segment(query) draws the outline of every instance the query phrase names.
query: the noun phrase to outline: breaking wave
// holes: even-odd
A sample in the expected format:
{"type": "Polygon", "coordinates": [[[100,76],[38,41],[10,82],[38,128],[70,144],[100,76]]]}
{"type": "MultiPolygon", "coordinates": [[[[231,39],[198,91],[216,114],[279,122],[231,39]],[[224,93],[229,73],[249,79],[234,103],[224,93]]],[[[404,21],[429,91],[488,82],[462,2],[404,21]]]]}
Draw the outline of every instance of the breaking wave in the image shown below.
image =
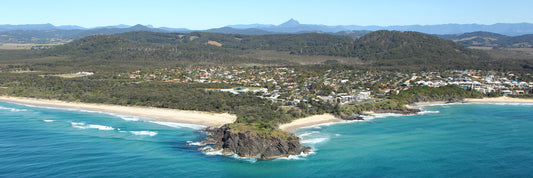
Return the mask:
{"type": "Polygon", "coordinates": [[[84,123],[75,122],[71,122],[72,127],[80,129],[95,129],[107,131],[110,130],[116,130],[112,127],[102,125],[90,124],[88,125],[84,123]]]}
{"type": "Polygon", "coordinates": [[[144,136],[148,136],[152,137],[158,134],[158,132],[152,131],[128,131],[131,133],[135,135],[144,136]]]}
{"type": "Polygon", "coordinates": [[[206,128],[206,126],[193,124],[181,123],[173,122],[155,121],[149,121],[156,124],[163,125],[176,128],[188,128],[196,130],[200,130],[204,128],[206,128]]]}

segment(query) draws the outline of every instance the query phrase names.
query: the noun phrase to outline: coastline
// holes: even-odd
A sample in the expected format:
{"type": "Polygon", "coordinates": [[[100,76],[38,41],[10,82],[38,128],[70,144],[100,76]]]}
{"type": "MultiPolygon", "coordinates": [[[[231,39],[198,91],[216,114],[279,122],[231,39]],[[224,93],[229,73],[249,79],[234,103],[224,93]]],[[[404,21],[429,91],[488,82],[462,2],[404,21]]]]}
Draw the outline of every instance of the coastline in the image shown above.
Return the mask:
{"type": "MultiPolygon", "coordinates": [[[[298,119],[286,124],[281,124],[278,128],[284,131],[290,132],[294,132],[299,129],[305,127],[322,124],[329,123],[333,123],[343,121],[342,119],[337,118],[331,114],[325,114],[321,115],[317,115],[311,116],[304,118],[298,119]]],[[[508,103],[522,103],[529,104],[529,103],[533,104],[533,99],[514,98],[503,96],[502,97],[490,98],[483,98],[481,99],[467,98],[462,101],[457,103],[475,103],[485,104],[508,103]]],[[[443,101],[433,101],[431,102],[417,102],[410,105],[405,105],[409,109],[416,109],[422,106],[428,105],[447,104],[453,104],[455,103],[450,103],[443,101]]],[[[367,111],[363,114],[372,116],[377,114],[379,114],[371,111],[367,111]]]]}
{"type": "MultiPolygon", "coordinates": [[[[202,125],[209,127],[219,127],[226,124],[235,122],[237,116],[227,113],[214,113],[199,111],[178,110],[178,109],[159,108],[135,106],[126,106],[103,104],[71,102],[56,100],[19,97],[0,96],[0,101],[21,104],[26,104],[38,106],[88,110],[144,117],[164,121],[202,125]]],[[[289,123],[279,125],[278,128],[287,132],[294,132],[301,128],[316,125],[343,121],[342,119],[338,118],[331,114],[324,114],[320,115],[315,115],[295,120],[289,123]]],[[[485,103],[489,104],[494,103],[529,103],[533,104],[533,99],[514,98],[503,96],[504,97],[490,98],[484,98],[480,99],[468,98],[464,99],[462,103],[485,103]]],[[[411,105],[405,105],[409,108],[417,108],[424,105],[447,104],[452,104],[442,101],[436,101],[432,102],[418,102],[411,105]]],[[[368,112],[364,115],[373,115],[376,113],[368,112]]]]}
{"type": "Polygon", "coordinates": [[[289,132],[293,132],[303,127],[307,127],[321,124],[337,122],[343,121],[344,120],[338,118],[331,114],[324,114],[320,115],[315,115],[307,117],[294,120],[292,122],[279,125],[278,128],[284,131],[289,132]]]}
{"type": "Polygon", "coordinates": [[[473,103],[486,104],[507,103],[521,103],[525,104],[532,103],[533,105],[533,98],[515,98],[504,96],[500,96],[502,97],[487,97],[479,99],[480,98],[466,98],[461,102],[446,102],[442,101],[422,102],[417,102],[413,104],[407,105],[406,106],[406,107],[411,108],[416,108],[420,106],[429,105],[445,104],[464,103],[473,103]]]}
{"type": "Polygon", "coordinates": [[[199,111],[191,111],[174,109],[132,106],[126,106],[103,104],[84,103],[76,102],[69,102],[57,100],[41,99],[28,98],[18,97],[0,96],[0,101],[18,104],[25,104],[38,106],[63,108],[76,109],[105,112],[109,113],[122,114],[150,118],[162,121],[166,121],[191,124],[202,125],[210,127],[219,127],[225,124],[235,122],[237,116],[226,113],[214,113],[199,111]]]}
{"type": "Polygon", "coordinates": [[[533,99],[517,98],[515,98],[503,96],[502,97],[490,98],[486,98],[478,99],[470,98],[464,99],[464,103],[533,103],[533,99]]]}

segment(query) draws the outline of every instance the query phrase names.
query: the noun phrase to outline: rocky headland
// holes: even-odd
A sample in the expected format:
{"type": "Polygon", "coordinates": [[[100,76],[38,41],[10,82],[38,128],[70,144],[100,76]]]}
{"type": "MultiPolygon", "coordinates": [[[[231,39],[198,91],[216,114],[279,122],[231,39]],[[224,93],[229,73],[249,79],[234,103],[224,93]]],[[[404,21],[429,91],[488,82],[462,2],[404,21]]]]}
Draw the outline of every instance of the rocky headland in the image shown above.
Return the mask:
{"type": "Polygon", "coordinates": [[[228,124],[218,128],[211,128],[206,130],[208,133],[206,144],[211,144],[212,149],[220,151],[225,155],[230,154],[236,154],[242,157],[255,158],[266,160],[283,157],[287,157],[291,155],[297,155],[306,154],[310,152],[312,148],[301,145],[299,138],[292,134],[278,129],[272,130],[264,130],[256,128],[252,126],[236,123],[238,124],[228,124]]]}

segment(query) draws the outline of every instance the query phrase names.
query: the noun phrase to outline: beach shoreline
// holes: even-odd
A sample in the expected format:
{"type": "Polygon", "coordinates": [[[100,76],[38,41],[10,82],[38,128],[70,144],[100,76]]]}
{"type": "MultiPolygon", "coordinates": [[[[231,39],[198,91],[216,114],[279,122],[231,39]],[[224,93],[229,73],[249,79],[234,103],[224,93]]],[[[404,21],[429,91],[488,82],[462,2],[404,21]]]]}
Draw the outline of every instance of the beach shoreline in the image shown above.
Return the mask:
{"type": "Polygon", "coordinates": [[[533,103],[533,99],[525,98],[515,98],[504,96],[500,97],[488,98],[477,99],[473,98],[468,98],[464,99],[464,103],[505,103],[533,103]]]}
{"type": "Polygon", "coordinates": [[[20,97],[0,96],[0,101],[5,102],[19,104],[31,105],[39,107],[52,107],[96,111],[142,117],[163,121],[201,125],[209,127],[219,127],[225,124],[236,122],[235,121],[237,117],[234,115],[226,113],[214,113],[199,111],[193,111],[173,109],[135,106],[125,106],[105,104],[86,103],[59,101],[61,100],[40,99],[20,97]]]}
{"type": "MultiPolygon", "coordinates": [[[[473,103],[486,104],[509,103],[523,103],[527,104],[529,103],[533,104],[533,99],[514,98],[503,96],[504,97],[486,98],[479,99],[469,98],[464,99],[462,102],[451,103],[442,101],[422,102],[418,102],[411,105],[406,105],[407,108],[412,109],[416,109],[428,105],[454,104],[459,103],[473,103]]],[[[302,128],[317,125],[331,123],[336,123],[344,120],[337,118],[333,115],[329,114],[324,114],[322,115],[317,115],[311,116],[304,118],[298,119],[286,124],[281,124],[278,128],[285,131],[290,132],[294,132],[302,128]]],[[[364,115],[374,116],[377,114],[384,114],[382,113],[377,113],[370,111],[365,111],[364,115]]]]}
{"type": "MultiPolygon", "coordinates": [[[[20,97],[0,96],[0,101],[18,104],[23,104],[46,107],[51,107],[98,111],[109,113],[121,114],[156,119],[156,120],[201,125],[209,127],[219,127],[225,124],[236,122],[235,121],[237,117],[234,115],[226,113],[214,113],[199,111],[195,111],[172,109],[135,106],[126,106],[103,104],[73,102],[69,102],[57,100],[20,97]]],[[[284,131],[290,132],[294,132],[301,128],[306,127],[323,124],[341,122],[343,120],[331,114],[323,114],[321,115],[315,115],[294,120],[289,123],[279,125],[278,128],[284,131]]],[[[504,96],[502,97],[476,99],[468,98],[459,103],[483,103],[487,104],[504,103],[529,103],[533,104],[533,99],[513,98],[504,96]]],[[[418,102],[411,105],[407,105],[408,108],[418,108],[425,105],[448,104],[455,104],[442,101],[437,101],[433,102],[418,102]]],[[[371,111],[364,115],[375,115],[371,111]]]]}
{"type": "Polygon", "coordinates": [[[431,105],[449,104],[466,103],[490,104],[507,103],[521,103],[526,104],[533,103],[533,98],[515,98],[504,96],[500,96],[502,97],[495,97],[475,98],[466,98],[461,102],[446,102],[442,101],[424,102],[417,102],[413,104],[409,105],[406,105],[406,107],[411,108],[416,108],[420,106],[431,105]]]}
{"type": "Polygon", "coordinates": [[[306,127],[323,124],[329,123],[333,123],[343,121],[342,119],[338,118],[331,114],[324,114],[320,115],[315,115],[307,117],[294,120],[292,122],[279,125],[279,127],[278,128],[284,131],[289,132],[294,132],[301,128],[306,127]]]}

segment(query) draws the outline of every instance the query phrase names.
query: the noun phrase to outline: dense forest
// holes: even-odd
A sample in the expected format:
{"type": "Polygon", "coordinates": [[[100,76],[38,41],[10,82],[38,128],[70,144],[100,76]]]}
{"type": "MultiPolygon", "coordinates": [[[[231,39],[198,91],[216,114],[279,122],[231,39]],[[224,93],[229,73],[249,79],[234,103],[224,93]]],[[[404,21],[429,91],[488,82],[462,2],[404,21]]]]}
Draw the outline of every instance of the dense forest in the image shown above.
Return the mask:
{"type": "MultiPolygon", "coordinates": [[[[302,58],[316,56],[331,56],[351,63],[366,64],[360,68],[380,68],[384,70],[398,69],[417,70],[479,69],[506,70],[528,70],[529,60],[496,60],[484,51],[471,49],[455,42],[430,35],[414,32],[376,31],[356,39],[349,37],[326,34],[313,33],[305,34],[289,34],[257,35],[253,36],[243,35],[194,32],[185,34],[179,33],[131,32],[114,35],[98,35],[83,38],[61,46],[39,52],[40,56],[69,56],[76,59],[76,63],[96,64],[96,63],[124,65],[124,62],[144,66],[148,63],[162,66],[200,63],[223,64],[273,64],[273,61],[263,60],[263,56],[254,55],[251,50],[272,51],[276,53],[286,53],[287,55],[274,62],[279,65],[295,65],[291,58],[302,58]]],[[[326,64],[338,63],[339,60],[322,61],[326,64]]]]}
{"type": "Polygon", "coordinates": [[[533,47],[533,35],[529,34],[530,35],[512,36],[508,36],[495,33],[485,32],[480,31],[478,32],[474,32],[456,35],[439,35],[440,37],[458,42],[459,43],[464,44],[470,46],[492,47],[501,48],[509,47],[518,48],[529,48],[533,47]]]}

